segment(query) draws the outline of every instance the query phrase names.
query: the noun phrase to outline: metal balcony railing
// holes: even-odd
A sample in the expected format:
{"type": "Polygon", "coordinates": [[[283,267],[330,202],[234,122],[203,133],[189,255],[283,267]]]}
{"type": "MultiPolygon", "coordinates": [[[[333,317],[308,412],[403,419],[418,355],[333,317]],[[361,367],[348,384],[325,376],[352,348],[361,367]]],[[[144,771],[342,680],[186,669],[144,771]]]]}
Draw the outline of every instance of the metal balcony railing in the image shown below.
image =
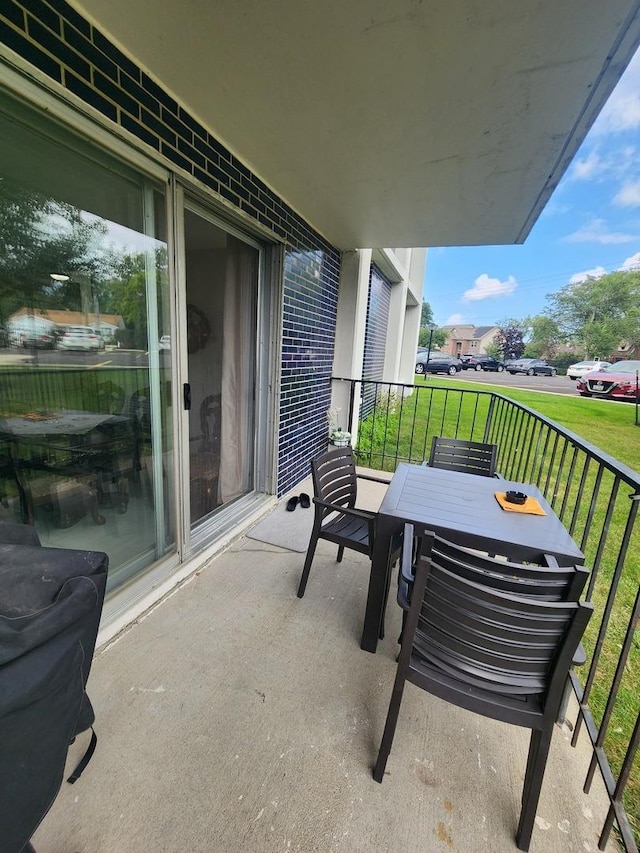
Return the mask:
{"type": "Polygon", "coordinates": [[[640,734],[640,692],[637,687],[640,664],[640,639],[636,635],[640,605],[640,525],[637,520],[640,497],[640,475],[576,435],[530,409],[499,394],[483,391],[441,388],[434,385],[410,385],[334,378],[334,383],[349,383],[349,428],[357,437],[355,448],[359,465],[392,472],[400,462],[420,463],[427,458],[433,435],[490,442],[498,446],[497,470],[508,480],[536,484],[586,556],[586,564],[591,570],[587,596],[596,609],[584,641],[588,663],[571,677],[579,709],[572,740],[574,746],[583,728],[592,744],[592,760],[583,786],[587,794],[598,769],[609,794],[610,808],[598,844],[603,850],[614,827],[626,851],[637,851],[640,834],[640,768],[635,760],[640,734]]]}

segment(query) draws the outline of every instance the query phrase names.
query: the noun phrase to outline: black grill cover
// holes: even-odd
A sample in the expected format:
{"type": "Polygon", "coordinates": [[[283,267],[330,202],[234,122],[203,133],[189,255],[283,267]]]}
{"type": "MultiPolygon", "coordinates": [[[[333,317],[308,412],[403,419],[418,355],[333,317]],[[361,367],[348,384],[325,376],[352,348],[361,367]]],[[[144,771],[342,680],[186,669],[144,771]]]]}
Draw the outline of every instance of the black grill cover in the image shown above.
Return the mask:
{"type": "MultiPolygon", "coordinates": [[[[85,689],[91,665],[105,592],[108,559],[105,553],[15,544],[0,544],[0,847],[4,853],[20,853],[53,802],[61,784],[68,746],[75,735],[92,725],[94,717],[85,689]]],[[[10,531],[0,530],[0,535],[15,541],[10,531]]],[[[25,532],[25,538],[33,540],[33,534],[25,532]]]]}

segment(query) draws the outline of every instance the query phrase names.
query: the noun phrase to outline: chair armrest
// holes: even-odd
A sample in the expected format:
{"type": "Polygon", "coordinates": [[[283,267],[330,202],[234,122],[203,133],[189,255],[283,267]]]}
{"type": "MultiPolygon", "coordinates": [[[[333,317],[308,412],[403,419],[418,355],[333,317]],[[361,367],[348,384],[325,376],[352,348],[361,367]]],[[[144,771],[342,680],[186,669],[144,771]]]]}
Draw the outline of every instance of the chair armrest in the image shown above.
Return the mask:
{"type": "Polygon", "coordinates": [[[410,587],[402,577],[398,583],[397,601],[403,610],[409,611],[411,602],[410,587]]]}
{"type": "Polygon", "coordinates": [[[375,520],[377,513],[370,511],[347,507],[323,501],[314,497],[313,500],[314,504],[320,506],[338,513],[345,514],[368,521],[375,520]]]}
{"type": "Polygon", "coordinates": [[[376,482],[388,485],[390,484],[391,480],[387,479],[364,474],[360,474],[356,472],[357,479],[361,479],[376,482]]]}
{"type": "Polygon", "coordinates": [[[577,648],[574,654],[572,661],[572,666],[583,666],[586,662],[587,657],[586,652],[581,642],[577,648]]]}

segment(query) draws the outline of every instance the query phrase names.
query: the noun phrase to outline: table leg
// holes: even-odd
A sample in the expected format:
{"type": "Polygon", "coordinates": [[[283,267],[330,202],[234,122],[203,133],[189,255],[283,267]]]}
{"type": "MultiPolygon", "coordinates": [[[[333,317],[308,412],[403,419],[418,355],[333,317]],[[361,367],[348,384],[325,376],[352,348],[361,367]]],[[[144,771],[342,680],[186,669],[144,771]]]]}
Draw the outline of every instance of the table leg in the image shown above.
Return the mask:
{"type": "Polygon", "coordinates": [[[376,652],[381,620],[385,607],[385,598],[387,591],[387,577],[390,548],[393,534],[401,526],[396,519],[378,515],[374,547],[372,559],[361,645],[361,649],[374,653],[376,652]]]}

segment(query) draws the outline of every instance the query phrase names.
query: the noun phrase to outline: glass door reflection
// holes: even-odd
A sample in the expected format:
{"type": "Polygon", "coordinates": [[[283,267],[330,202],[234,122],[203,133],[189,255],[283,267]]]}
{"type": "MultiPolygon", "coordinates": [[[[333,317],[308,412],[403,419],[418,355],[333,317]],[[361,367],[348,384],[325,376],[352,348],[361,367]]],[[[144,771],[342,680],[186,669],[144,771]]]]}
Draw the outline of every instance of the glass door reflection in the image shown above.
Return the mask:
{"type": "Polygon", "coordinates": [[[255,421],[254,404],[256,333],[256,314],[259,261],[259,250],[235,236],[193,209],[186,208],[184,230],[186,289],[187,362],[191,404],[189,415],[189,471],[190,521],[192,529],[207,519],[218,509],[254,489],[255,421]]]}

